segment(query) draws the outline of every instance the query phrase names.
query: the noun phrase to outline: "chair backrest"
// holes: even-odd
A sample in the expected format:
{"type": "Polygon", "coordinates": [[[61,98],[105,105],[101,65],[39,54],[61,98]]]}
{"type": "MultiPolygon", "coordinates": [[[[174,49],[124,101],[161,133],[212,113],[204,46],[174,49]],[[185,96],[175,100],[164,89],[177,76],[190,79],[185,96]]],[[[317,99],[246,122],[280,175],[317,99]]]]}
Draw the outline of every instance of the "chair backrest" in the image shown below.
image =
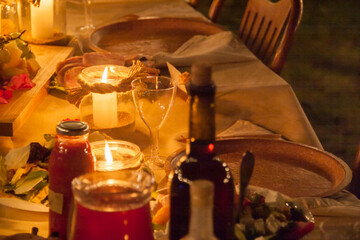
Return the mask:
{"type": "Polygon", "coordinates": [[[359,198],[360,198],[360,143],[359,141],[358,146],[357,152],[356,154],[353,165],[353,174],[352,181],[350,185],[350,191],[354,194],[359,198]]]}
{"type": "Polygon", "coordinates": [[[274,71],[279,74],[281,71],[294,38],[296,32],[301,20],[303,5],[302,0],[280,0],[276,2],[272,2],[271,0],[249,0],[246,7],[244,15],[242,19],[239,31],[239,36],[250,50],[261,60],[274,71]]]}
{"type": "Polygon", "coordinates": [[[188,4],[195,8],[197,7],[200,2],[200,0],[187,0],[188,4]]]}
{"type": "MultiPolygon", "coordinates": [[[[216,22],[217,20],[221,10],[225,1],[226,0],[212,0],[211,4],[208,11],[208,17],[212,22],[216,22]]],[[[201,0],[188,0],[189,6],[190,4],[193,8],[197,8],[199,5],[201,0]]]]}
{"type": "Polygon", "coordinates": [[[225,1],[226,0],[213,0],[209,8],[208,15],[209,19],[213,22],[217,22],[219,14],[222,8],[225,1]]]}

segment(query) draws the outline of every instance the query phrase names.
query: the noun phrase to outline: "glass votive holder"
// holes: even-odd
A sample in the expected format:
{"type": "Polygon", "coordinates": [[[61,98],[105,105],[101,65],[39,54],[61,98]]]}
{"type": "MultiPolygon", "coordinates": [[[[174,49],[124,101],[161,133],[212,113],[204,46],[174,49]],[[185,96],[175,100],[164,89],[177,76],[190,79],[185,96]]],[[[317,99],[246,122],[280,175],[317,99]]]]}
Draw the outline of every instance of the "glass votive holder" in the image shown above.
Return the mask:
{"type": "Polygon", "coordinates": [[[95,160],[95,167],[96,171],[102,172],[109,171],[116,171],[128,169],[139,169],[142,163],[143,159],[143,155],[140,149],[137,145],[130,142],[118,140],[111,140],[107,141],[100,141],[92,142],[91,145],[92,152],[95,160]],[[108,160],[106,154],[106,144],[108,144],[110,150],[112,161],[108,160]]]}
{"type": "Polygon", "coordinates": [[[3,1],[5,2],[0,1],[0,33],[1,35],[8,34],[19,31],[18,21],[18,17],[16,1],[3,1]]]}
{"type": "Polygon", "coordinates": [[[79,76],[79,80],[91,86],[90,89],[90,93],[83,97],[79,106],[81,120],[87,122],[92,130],[97,130],[118,139],[131,134],[135,131],[135,127],[136,111],[132,96],[130,82],[128,87],[119,92],[115,91],[104,93],[97,92],[93,89],[111,88],[128,75],[129,68],[121,66],[109,65],[97,65],[83,69],[79,76]],[[103,82],[103,74],[107,67],[107,75],[106,82],[103,82]]]}
{"type": "Polygon", "coordinates": [[[19,18],[19,31],[24,31],[23,39],[31,43],[38,44],[67,45],[66,24],[66,1],[62,0],[41,0],[39,5],[31,3],[27,0],[17,0],[17,6],[19,18]]]}

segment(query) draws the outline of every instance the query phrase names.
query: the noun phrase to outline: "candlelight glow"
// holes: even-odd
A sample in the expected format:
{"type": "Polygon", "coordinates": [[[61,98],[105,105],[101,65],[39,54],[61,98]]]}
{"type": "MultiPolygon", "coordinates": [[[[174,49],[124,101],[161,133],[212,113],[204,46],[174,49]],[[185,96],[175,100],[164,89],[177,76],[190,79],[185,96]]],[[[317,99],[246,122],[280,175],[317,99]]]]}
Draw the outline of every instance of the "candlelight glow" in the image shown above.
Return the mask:
{"type": "Polygon", "coordinates": [[[113,159],[111,151],[109,145],[107,141],[105,141],[105,151],[104,149],[105,155],[105,159],[107,164],[111,164],[113,163],[113,159]]]}
{"type": "MultiPolygon", "coordinates": [[[[117,92],[112,92],[103,94],[99,93],[92,93],[93,107],[93,114],[94,126],[99,129],[112,128],[116,127],[118,124],[117,100],[117,92]]],[[[103,83],[107,83],[108,73],[108,67],[105,67],[102,77],[101,82],[103,83]]]]}
{"type": "Polygon", "coordinates": [[[105,69],[102,76],[102,80],[101,81],[105,83],[107,83],[108,68],[109,67],[105,67],[105,69]]]}

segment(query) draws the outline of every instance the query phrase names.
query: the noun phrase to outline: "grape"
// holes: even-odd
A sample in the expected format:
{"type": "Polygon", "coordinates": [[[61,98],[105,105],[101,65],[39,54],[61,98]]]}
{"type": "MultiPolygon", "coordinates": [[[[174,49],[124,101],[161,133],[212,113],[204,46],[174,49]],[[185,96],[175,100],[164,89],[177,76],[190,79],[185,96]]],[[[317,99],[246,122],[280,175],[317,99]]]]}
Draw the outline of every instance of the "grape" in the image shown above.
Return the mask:
{"type": "Polygon", "coordinates": [[[11,58],[10,52],[6,49],[1,49],[0,52],[0,64],[4,64],[10,62],[11,58]]]}
{"type": "Polygon", "coordinates": [[[28,56],[30,51],[28,45],[24,42],[22,41],[18,41],[17,44],[17,46],[22,52],[21,58],[27,57],[28,56]]]}
{"type": "Polygon", "coordinates": [[[10,37],[13,39],[15,39],[19,37],[20,35],[20,33],[14,32],[12,33],[10,33],[10,37]]]}

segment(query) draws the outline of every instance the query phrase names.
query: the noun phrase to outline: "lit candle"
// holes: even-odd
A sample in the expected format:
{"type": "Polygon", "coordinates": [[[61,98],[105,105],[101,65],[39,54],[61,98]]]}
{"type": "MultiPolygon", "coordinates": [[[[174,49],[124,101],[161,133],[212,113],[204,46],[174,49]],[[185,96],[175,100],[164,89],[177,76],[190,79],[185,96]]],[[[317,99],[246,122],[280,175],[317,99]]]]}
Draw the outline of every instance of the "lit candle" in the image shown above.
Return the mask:
{"type": "Polygon", "coordinates": [[[117,159],[114,162],[114,158],[109,145],[107,141],[105,141],[104,153],[105,161],[102,159],[101,158],[96,160],[96,171],[114,171],[119,170],[123,168],[123,160],[124,160],[120,153],[116,154],[118,150],[116,146],[114,146],[115,148],[113,150],[117,159]]]}
{"type": "Polygon", "coordinates": [[[96,170],[105,171],[110,171],[115,170],[113,165],[114,161],[112,155],[109,145],[107,141],[105,141],[105,150],[104,148],[105,161],[100,162],[103,163],[101,167],[101,165],[98,165],[98,169],[96,170]]]}
{"type": "Polygon", "coordinates": [[[143,160],[143,156],[138,146],[132,143],[124,141],[118,140],[113,140],[109,141],[105,140],[106,141],[99,141],[91,143],[92,152],[96,162],[96,171],[115,171],[125,169],[134,168],[138,168],[143,160]]]}
{"type": "Polygon", "coordinates": [[[31,5],[31,26],[32,38],[42,40],[48,39],[53,37],[54,33],[53,22],[54,13],[53,9],[53,0],[41,0],[40,5],[39,7],[34,7],[36,6],[31,5]]]}
{"type": "MultiPolygon", "coordinates": [[[[94,126],[100,129],[109,128],[113,128],[117,126],[118,125],[117,110],[117,96],[116,92],[112,92],[112,93],[101,94],[97,93],[92,93],[93,105],[93,114],[94,126]]],[[[102,78],[102,82],[107,83],[107,78],[108,68],[106,67],[103,73],[102,78]]]]}

